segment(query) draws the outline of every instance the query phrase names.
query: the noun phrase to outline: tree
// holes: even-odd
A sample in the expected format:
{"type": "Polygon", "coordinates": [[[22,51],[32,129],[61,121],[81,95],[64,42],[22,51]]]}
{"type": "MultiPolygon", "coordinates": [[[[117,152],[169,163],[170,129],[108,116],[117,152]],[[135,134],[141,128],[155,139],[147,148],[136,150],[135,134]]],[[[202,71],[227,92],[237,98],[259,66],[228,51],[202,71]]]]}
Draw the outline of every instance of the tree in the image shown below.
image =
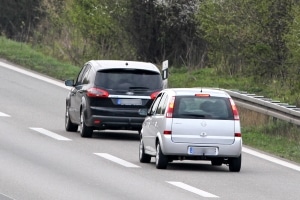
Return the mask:
{"type": "Polygon", "coordinates": [[[44,17],[43,13],[38,9],[40,6],[40,0],[21,0],[17,1],[7,0],[2,0],[0,6],[0,33],[7,36],[9,38],[15,39],[23,42],[27,42],[33,34],[35,28],[40,20],[44,17]]]}

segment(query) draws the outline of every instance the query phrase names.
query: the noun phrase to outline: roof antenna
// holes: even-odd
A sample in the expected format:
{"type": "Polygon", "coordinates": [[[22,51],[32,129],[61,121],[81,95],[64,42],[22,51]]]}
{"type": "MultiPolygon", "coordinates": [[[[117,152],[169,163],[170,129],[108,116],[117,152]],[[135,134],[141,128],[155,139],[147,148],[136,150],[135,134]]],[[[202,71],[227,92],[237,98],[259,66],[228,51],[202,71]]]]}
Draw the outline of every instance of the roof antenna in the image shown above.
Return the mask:
{"type": "Polygon", "coordinates": [[[125,65],[128,66],[128,62],[126,62],[125,65]]]}
{"type": "Polygon", "coordinates": [[[202,93],[202,86],[200,92],[202,93]]]}

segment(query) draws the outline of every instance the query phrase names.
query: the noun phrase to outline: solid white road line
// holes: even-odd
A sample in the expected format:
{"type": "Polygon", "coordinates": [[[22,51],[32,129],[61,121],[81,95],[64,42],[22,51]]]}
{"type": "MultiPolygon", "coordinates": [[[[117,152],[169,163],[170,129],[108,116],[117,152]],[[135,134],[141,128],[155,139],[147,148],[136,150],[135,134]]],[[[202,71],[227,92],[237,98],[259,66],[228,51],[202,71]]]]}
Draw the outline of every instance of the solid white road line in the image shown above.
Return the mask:
{"type": "Polygon", "coordinates": [[[72,139],[67,138],[52,132],[42,128],[37,128],[31,127],[29,128],[40,133],[44,135],[48,136],[57,140],[69,141],[72,139]]]}
{"type": "Polygon", "coordinates": [[[203,197],[214,198],[219,198],[219,197],[215,195],[199,189],[186,184],[181,182],[167,181],[167,183],[171,184],[178,187],[188,191],[194,193],[203,197]]]}
{"type": "Polygon", "coordinates": [[[14,199],[13,198],[6,195],[2,193],[0,193],[0,197],[0,199],[4,199],[2,198],[1,197],[5,197],[3,198],[7,200],[16,200],[14,199]]]}
{"type": "Polygon", "coordinates": [[[0,61],[0,66],[7,68],[12,70],[29,76],[35,78],[49,83],[66,89],[69,89],[69,87],[65,86],[64,83],[58,81],[47,77],[45,77],[36,73],[31,72],[28,70],[22,69],[0,61]]]}
{"type": "Polygon", "coordinates": [[[4,113],[0,112],[0,117],[9,117],[11,116],[4,113]]]}
{"type": "Polygon", "coordinates": [[[140,168],[140,166],[135,165],[131,163],[116,157],[106,153],[93,153],[96,155],[102,157],[118,164],[122,165],[126,167],[135,168],[140,168]]]}
{"type": "Polygon", "coordinates": [[[298,171],[300,171],[300,166],[293,164],[290,163],[273,157],[271,156],[265,155],[267,154],[260,153],[256,151],[243,147],[243,152],[250,154],[255,156],[269,161],[275,163],[292,169],[298,171]]]}

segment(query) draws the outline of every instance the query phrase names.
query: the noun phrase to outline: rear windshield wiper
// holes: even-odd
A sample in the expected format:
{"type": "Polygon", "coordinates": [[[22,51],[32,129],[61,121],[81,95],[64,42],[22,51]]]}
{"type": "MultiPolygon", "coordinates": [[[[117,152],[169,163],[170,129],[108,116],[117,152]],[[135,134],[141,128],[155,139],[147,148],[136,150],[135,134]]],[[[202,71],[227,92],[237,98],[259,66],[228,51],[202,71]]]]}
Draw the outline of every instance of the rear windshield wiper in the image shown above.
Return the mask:
{"type": "Polygon", "coordinates": [[[129,87],[129,89],[136,90],[146,90],[150,88],[146,87],[129,87]]]}
{"type": "Polygon", "coordinates": [[[205,118],[212,117],[210,115],[206,115],[192,114],[178,114],[181,116],[189,116],[201,118],[205,118]]]}

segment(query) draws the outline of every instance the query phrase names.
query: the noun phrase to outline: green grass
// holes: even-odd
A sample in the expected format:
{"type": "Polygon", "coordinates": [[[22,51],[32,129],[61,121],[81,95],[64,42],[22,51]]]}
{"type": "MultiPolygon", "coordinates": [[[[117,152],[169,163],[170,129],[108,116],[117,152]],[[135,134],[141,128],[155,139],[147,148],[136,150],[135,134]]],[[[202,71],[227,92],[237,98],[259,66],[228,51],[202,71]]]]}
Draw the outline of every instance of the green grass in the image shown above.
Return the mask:
{"type": "MultiPolygon", "coordinates": [[[[242,125],[243,142],[244,144],[273,154],[278,156],[284,158],[300,163],[300,132],[298,127],[285,122],[279,123],[269,122],[271,123],[263,123],[259,126],[247,125],[243,125],[243,122],[248,125],[248,121],[260,121],[256,117],[246,113],[245,116],[241,121],[242,125]]],[[[282,90],[279,86],[273,85],[269,86],[263,85],[259,85],[254,78],[248,77],[228,76],[221,73],[212,68],[201,69],[197,70],[189,70],[186,68],[182,68],[178,69],[170,68],[169,83],[169,87],[212,87],[230,89],[237,89],[255,93],[258,94],[268,94],[268,97],[272,97],[272,94],[280,100],[289,99],[297,99],[299,95],[293,96],[289,96],[290,92],[287,90],[282,90]]],[[[0,57],[7,60],[20,65],[60,80],[73,79],[77,76],[80,68],[69,63],[63,62],[43,54],[26,44],[16,42],[0,36],[0,57]]],[[[243,116],[243,109],[241,109],[242,113],[239,114],[243,116]]]]}
{"type": "Polygon", "coordinates": [[[285,135],[283,134],[267,134],[261,130],[257,130],[254,128],[251,130],[245,130],[243,133],[243,142],[247,145],[261,150],[289,160],[300,163],[300,145],[299,138],[296,140],[292,140],[285,135]]]}
{"type": "Polygon", "coordinates": [[[30,69],[58,79],[63,80],[76,77],[76,74],[79,72],[80,68],[72,65],[68,63],[61,62],[54,58],[45,55],[41,53],[36,51],[29,45],[23,43],[19,43],[5,38],[0,36],[0,57],[5,59],[9,61],[30,69]]]}

